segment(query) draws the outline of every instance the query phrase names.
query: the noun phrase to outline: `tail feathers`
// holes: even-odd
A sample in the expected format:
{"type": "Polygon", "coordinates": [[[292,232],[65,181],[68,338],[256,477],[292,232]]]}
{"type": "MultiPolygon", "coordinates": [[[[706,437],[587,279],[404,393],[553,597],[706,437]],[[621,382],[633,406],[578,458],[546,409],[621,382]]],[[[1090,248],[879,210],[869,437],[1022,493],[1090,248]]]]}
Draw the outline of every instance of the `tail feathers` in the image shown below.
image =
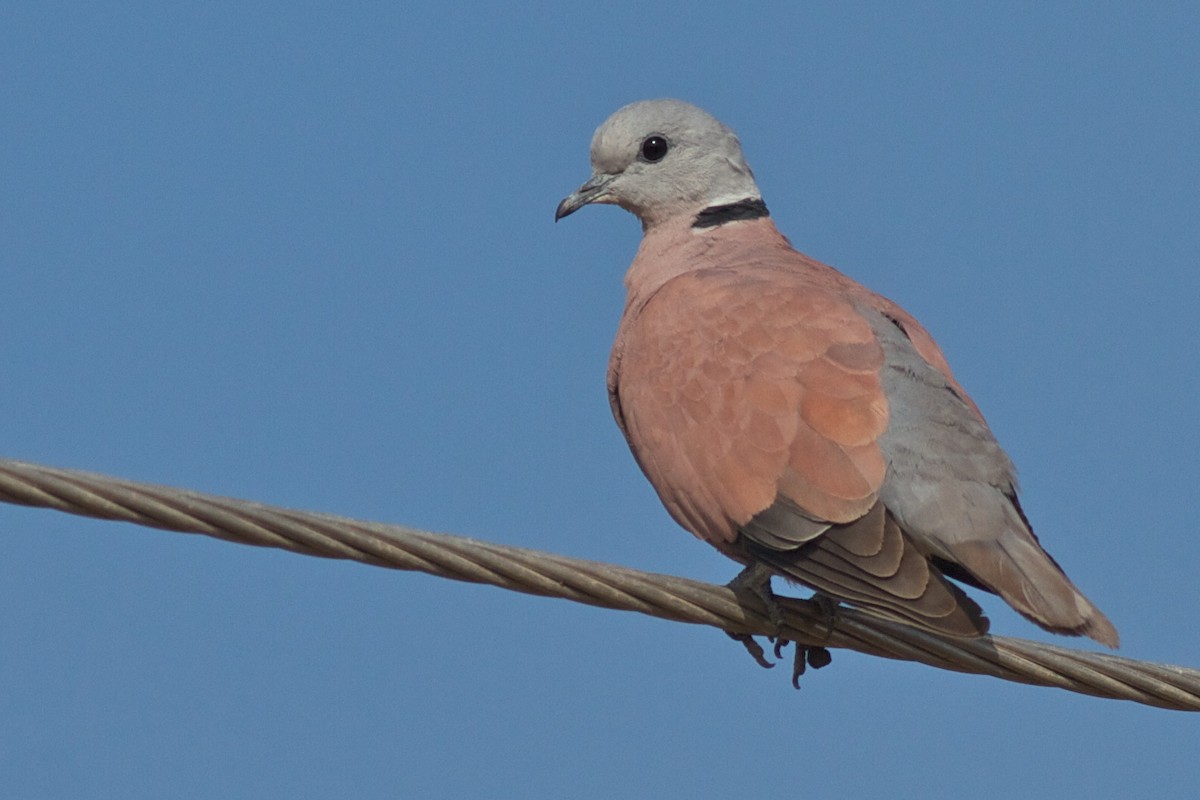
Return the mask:
{"type": "Polygon", "coordinates": [[[993,541],[968,541],[955,543],[952,548],[954,560],[985,588],[997,594],[1022,615],[1044,629],[1064,635],[1087,636],[1111,648],[1119,647],[1119,635],[1110,620],[1079,591],[1061,569],[1030,536],[1008,530],[1002,537],[993,541]]]}

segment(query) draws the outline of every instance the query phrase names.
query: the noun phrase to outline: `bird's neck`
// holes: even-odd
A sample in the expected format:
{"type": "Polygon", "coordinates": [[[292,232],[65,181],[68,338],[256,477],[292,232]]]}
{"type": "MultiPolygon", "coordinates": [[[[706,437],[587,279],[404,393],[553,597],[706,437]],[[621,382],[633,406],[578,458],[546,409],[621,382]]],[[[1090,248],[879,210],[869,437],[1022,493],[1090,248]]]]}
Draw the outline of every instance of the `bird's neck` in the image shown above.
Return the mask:
{"type": "Polygon", "coordinates": [[[692,228],[707,228],[716,227],[729,222],[757,219],[769,216],[769,212],[763,200],[759,197],[750,197],[730,202],[726,202],[707,206],[696,215],[692,223],[692,228]]]}
{"type": "Polygon", "coordinates": [[[761,259],[769,263],[782,249],[798,256],[768,216],[748,210],[713,213],[731,215],[729,219],[712,225],[696,226],[696,222],[703,212],[678,215],[646,229],[641,244],[625,279],[627,291],[627,313],[636,312],[656,291],[673,278],[684,273],[708,268],[737,266],[761,259]]]}

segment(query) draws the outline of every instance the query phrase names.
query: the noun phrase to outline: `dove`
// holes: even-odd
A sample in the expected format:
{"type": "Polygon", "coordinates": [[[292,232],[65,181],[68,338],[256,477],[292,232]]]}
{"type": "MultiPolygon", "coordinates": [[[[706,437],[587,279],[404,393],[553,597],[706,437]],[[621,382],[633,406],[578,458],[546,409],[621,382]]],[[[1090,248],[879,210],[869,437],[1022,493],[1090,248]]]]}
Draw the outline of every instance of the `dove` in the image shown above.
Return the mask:
{"type": "Polygon", "coordinates": [[[627,104],[599,126],[590,144],[591,177],[557,206],[556,222],[588,204],[615,204],[639,217],[644,237],[625,278],[627,297],[606,376],[612,411],[636,461],[675,522],[747,568],[742,572],[767,592],[773,574],[875,615],[947,636],[976,637],[987,633],[989,620],[961,586],[992,592],[1036,625],[1054,633],[1087,637],[1114,648],[1118,631],[1041,546],[1020,504],[1015,468],[928,331],[907,311],[840,272],[797,251],[775,227],[735,133],[704,110],[680,100],[662,99],[627,104]]]}

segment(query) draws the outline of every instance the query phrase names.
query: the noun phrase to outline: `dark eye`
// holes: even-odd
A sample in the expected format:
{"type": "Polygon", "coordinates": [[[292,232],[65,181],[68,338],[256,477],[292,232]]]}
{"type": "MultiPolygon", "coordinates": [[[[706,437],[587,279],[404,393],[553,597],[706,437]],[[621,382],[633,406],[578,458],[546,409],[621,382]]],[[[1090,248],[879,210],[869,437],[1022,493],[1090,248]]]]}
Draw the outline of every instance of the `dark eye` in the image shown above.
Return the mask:
{"type": "Polygon", "coordinates": [[[669,147],[667,140],[662,135],[651,135],[642,142],[640,150],[641,157],[646,161],[651,163],[660,161],[667,154],[669,147]]]}

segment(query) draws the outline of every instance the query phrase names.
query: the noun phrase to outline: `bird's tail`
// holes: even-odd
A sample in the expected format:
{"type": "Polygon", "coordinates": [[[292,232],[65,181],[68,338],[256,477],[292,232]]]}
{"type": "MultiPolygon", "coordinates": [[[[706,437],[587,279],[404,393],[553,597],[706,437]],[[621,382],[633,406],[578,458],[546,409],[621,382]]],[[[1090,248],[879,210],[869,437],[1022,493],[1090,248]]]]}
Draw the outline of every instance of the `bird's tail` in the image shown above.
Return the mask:
{"type": "MultiPolygon", "coordinates": [[[[951,548],[955,562],[975,580],[967,580],[997,594],[1022,615],[1039,626],[1054,633],[1086,636],[1115,649],[1119,644],[1119,635],[1111,622],[1070,580],[1059,566],[1042,548],[1030,531],[1016,531],[1009,529],[995,541],[964,541],[955,543],[951,548]]],[[[952,567],[945,570],[953,577],[959,577],[952,567]]]]}

